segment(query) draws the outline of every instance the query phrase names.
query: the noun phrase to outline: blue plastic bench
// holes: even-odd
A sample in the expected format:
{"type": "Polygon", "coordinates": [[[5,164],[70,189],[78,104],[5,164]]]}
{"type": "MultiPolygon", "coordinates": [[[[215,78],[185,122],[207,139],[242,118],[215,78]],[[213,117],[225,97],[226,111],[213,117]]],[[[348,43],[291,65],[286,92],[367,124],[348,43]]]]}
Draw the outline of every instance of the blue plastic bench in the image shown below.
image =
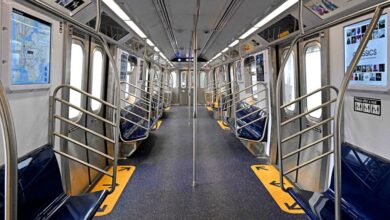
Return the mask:
{"type": "MultiPolygon", "coordinates": [[[[251,122],[252,121],[259,119],[261,119],[253,123],[238,130],[238,137],[253,141],[267,141],[267,133],[268,117],[263,116],[267,113],[263,111],[262,110],[258,111],[259,110],[259,108],[255,106],[250,106],[247,104],[242,102],[238,104],[237,109],[239,109],[243,108],[243,110],[236,112],[237,122],[237,126],[239,127],[251,122]],[[259,112],[254,113],[244,118],[240,119],[238,119],[242,117],[256,111],[257,111],[259,112]]],[[[229,125],[233,127],[235,126],[233,125],[229,125]]]]}
{"type": "MultiPolygon", "coordinates": [[[[122,118],[120,124],[121,136],[124,141],[131,141],[144,138],[146,137],[147,130],[139,126],[137,126],[133,123],[123,119],[122,118]]],[[[122,110],[120,114],[121,114],[121,116],[138,124],[145,127],[148,127],[148,122],[145,120],[133,114],[132,114],[128,112],[132,112],[145,118],[147,118],[147,113],[143,110],[135,106],[130,105],[124,108],[128,111],[126,111],[122,110]]],[[[156,118],[151,118],[150,125],[150,127],[153,127],[156,122],[156,118]]],[[[142,104],[140,103],[136,103],[136,105],[140,106],[142,104]]],[[[148,106],[144,106],[145,109],[148,106]]]]}
{"type": "MultiPolygon", "coordinates": [[[[92,219],[92,218],[108,194],[108,191],[101,191],[92,193],[88,193],[76,196],[70,196],[65,193],[62,185],[60,172],[56,157],[50,145],[46,145],[38,149],[19,159],[18,166],[18,219],[92,219]]],[[[0,216],[4,216],[4,166],[0,171],[0,184],[1,188],[0,201],[0,216]]]]}
{"type": "MultiPolygon", "coordinates": [[[[390,215],[390,161],[371,155],[345,142],[342,146],[342,219],[389,219],[390,215]]],[[[288,191],[305,211],[308,216],[312,219],[334,219],[334,194],[333,175],[332,181],[329,189],[322,193],[315,193],[307,191],[289,189],[288,191]]]]}

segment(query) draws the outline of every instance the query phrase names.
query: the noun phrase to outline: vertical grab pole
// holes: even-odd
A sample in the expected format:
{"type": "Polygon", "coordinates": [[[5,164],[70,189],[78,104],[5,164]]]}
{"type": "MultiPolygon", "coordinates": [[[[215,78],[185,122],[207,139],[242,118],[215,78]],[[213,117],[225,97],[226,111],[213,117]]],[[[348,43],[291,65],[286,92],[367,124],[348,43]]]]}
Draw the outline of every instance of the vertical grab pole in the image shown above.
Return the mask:
{"type": "Polygon", "coordinates": [[[2,143],[5,157],[4,160],[5,168],[4,193],[4,220],[10,220],[17,219],[17,198],[17,186],[18,180],[17,157],[17,147],[16,136],[10,108],[6,98],[5,91],[0,80],[0,120],[2,120],[1,126],[4,133],[4,138],[5,143],[2,143]]]}
{"type": "Polygon", "coordinates": [[[197,137],[197,97],[198,71],[198,64],[197,59],[198,55],[197,44],[197,27],[199,15],[200,4],[200,0],[197,0],[197,13],[195,18],[194,35],[193,40],[194,40],[193,44],[194,54],[194,59],[193,63],[194,65],[193,69],[194,75],[194,79],[193,106],[193,179],[192,186],[195,187],[196,185],[196,157],[197,137]]]}
{"type": "Polygon", "coordinates": [[[359,46],[349,66],[341,84],[339,92],[335,106],[335,116],[334,125],[335,129],[334,146],[334,157],[335,163],[334,168],[335,176],[334,174],[335,182],[334,180],[335,188],[335,220],[341,220],[341,198],[342,196],[341,179],[341,123],[342,119],[341,118],[343,110],[344,99],[345,93],[355,68],[357,65],[372,35],[374,29],[382,13],[383,9],[380,5],[375,10],[374,15],[368,27],[368,29],[359,46]]]}
{"type": "Polygon", "coordinates": [[[192,124],[191,123],[191,78],[190,69],[190,65],[188,65],[187,77],[187,81],[186,83],[188,82],[187,88],[188,90],[188,120],[189,118],[188,122],[188,125],[192,124]]]}

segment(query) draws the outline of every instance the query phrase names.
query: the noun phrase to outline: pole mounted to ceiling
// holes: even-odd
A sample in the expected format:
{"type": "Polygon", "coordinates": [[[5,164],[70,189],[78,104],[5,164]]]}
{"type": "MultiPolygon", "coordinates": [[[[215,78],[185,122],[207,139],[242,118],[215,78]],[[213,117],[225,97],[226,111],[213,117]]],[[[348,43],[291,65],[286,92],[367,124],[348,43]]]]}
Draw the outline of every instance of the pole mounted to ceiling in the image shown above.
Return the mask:
{"type": "Polygon", "coordinates": [[[198,91],[197,87],[198,81],[198,59],[197,30],[198,22],[199,18],[200,4],[200,0],[197,0],[197,9],[195,18],[195,22],[193,34],[193,50],[194,56],[193,63],[194,67],[193,68],[194,80],[193,85],[194,83],[193,90],[193,179],[192,186],[195,187],[196,185],[196,159],[197,137],[197,103],[197,95],[198,91]]]}

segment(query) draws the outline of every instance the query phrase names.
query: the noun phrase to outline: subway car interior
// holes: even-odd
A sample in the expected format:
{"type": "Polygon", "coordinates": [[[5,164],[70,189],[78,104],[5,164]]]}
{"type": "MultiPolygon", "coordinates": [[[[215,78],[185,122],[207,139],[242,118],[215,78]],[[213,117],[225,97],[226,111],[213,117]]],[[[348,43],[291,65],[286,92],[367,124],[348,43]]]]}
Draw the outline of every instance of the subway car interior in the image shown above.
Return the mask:
{"type": "Polygon", "coordinates": [[[344,219],[390,219],[390,107],[389,44],[390,0],[131,0],[0,0],[0,61],[0,215],[2,219],[285,219],[339,220],[344,219]]]}

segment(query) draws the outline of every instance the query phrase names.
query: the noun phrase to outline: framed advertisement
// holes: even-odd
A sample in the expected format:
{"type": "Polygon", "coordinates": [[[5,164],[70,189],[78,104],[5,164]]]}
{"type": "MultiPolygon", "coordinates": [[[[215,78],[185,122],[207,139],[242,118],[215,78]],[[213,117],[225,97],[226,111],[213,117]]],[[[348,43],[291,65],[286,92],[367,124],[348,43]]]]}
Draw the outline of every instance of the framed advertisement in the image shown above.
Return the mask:
{"type": "MultiPolygon", "coordinates": [[[[350,79],[349,88],[354,89],[372,91],[389,91],[388,72],[388,15],[386,14],[381,16],[362,55],[350,79]]],[[[371,19],[367,19],[359,22],[348,25],[343,27],[344,47],[344,71],[346,72],[353,57],[358,47],[366,32],[371,19]]]]}

